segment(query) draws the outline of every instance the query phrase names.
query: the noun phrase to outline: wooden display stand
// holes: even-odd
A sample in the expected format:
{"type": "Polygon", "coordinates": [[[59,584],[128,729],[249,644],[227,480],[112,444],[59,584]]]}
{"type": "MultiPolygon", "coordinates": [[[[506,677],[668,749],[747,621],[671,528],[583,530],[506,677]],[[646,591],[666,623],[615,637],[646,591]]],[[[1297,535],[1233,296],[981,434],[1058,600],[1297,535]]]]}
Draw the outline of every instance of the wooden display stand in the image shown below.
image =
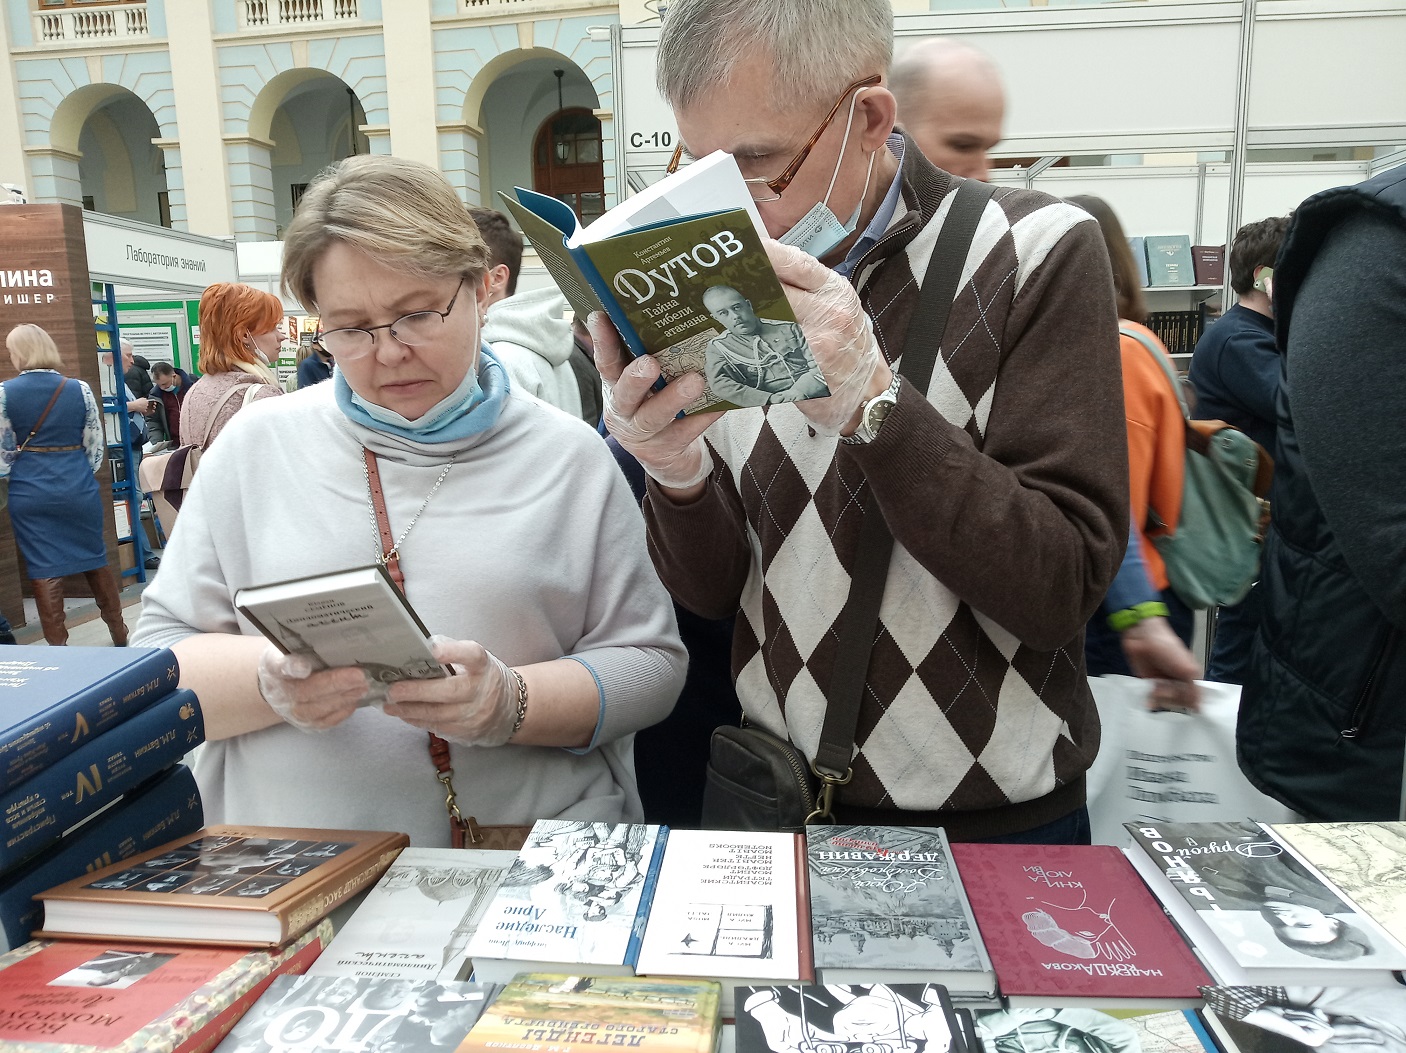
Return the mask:
{"type": "MultiPolygon", "coordinates": [[[[62,374],[86,382],[98,398],[101,387],[81,208],[68,204],[0,205],[0,245],[5,246],[0,261],[0,335],[6,335],[16,324],[33,323],[45,329],[59,347],[62,374]]],[[[15,627],[26,624],[22,599],[27,586],[7,515],[0,529],[0,609],[15,627]]],[[[116,568],[117,540],[111,515],[104,515],[104,539],[110,567],[116,568]]],[[[110,472],[106,461],[97,476],[103,509],[111,506],[110,472]]],[[[92,595],[82,575],[65,580],[66,595],[77,597],[92,595]]],[[[7,355],[0,357],[0,380],[12,379],[17,373],[7,355]]]]}

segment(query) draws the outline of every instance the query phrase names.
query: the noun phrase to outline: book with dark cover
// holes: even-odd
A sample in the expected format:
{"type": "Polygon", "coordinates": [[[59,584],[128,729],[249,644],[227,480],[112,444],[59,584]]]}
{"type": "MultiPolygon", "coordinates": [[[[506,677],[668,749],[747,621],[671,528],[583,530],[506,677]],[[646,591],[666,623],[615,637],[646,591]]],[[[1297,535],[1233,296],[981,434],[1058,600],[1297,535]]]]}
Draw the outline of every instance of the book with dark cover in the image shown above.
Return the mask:
{"type": "Polygon", "coordinates": [[[177,762],[204,740],[204,720],[197,697],[187,689],[177,689],[152,705],[96,737],[35,776],[0,795],[0,872],[7,871],[59,841],[62,834],[145,780],[177,762]]]}
{"type": "Polygon", "coordinates": [[[607,1046],[622,1046],[643,1053],[714,1053],[720,1033],[719,984],[710,981],[527,973],[505,986],[461,1044],[455,1053],[485,1053],[504,1050],[539,1050],[554,1053],[586,1053],[607,1046]]]}
{"type": "Polygon", "coordinates": [[[334,941],[309,972],[313,976],[398,977],[446,982],[466,980],[473,969],[466,948],[491,900],[517,856],[511,851],[423,848],[406,848],[340,927],[334,941]]]}
{"type": "Polygon", "coordinates": [[[547,972],[578,968],[596,975],[632,975],[669,833],[658,825],[597,823],[583,820],[538,820],[479,922],[468,948],[476,982],[506,983],[520,972],[547,972]]]}
{"type": "Polygon", "coordinates": [[[83,745],[147,707],[177,688],[178,668],[175,655],[166,648],[12,646],[0,653],[0,793],[19,785],[83,745]]]}
{"type": "Polygon", "coordinates": [[[1357,986],[1392,986],[1406,963],[1406,951],[1291,851],[1265,824],[1246,822],[1125,824],[1133,843],[1125,850],[1134,866],[1221,983],[1234,985],[1327,983],[1357,986]]]}
{"type": "Polygon", "coordinates": [[[1192,286],[1196,284],[1190,241],[1187,235],[1144,236],[1144,247],[1148,270],[1148,286],[1155,288],[1192,286]]]}
{"type": "Polygon", "coordinates": [[[11,1053],[207,1053],[245,1013],[275,976],[304,971],[331,938],[331,922],[325,922],[299,939],[273,952],[129,944],[124,941],[33,941],[0,957],[0,1047],[11,1053]]]}
{"type": "Polygon", "coordinates": [[[737,986],[813,982],[814,972],[804,838],[794,833],[708,830],[671,830],[659,883],[636,966],[639,975],[717,978],[722,984],[723,1014],[733,1015],[732,995],[737,986]]]}
{"type": "Polygon", "coordinates": [[[1144,242],[1144,237],[1128,237],[1129,247],[1139,274],[1141,286],[1145,288],[1149,286],[1149,277],[1148,264],[1144,242]]]}
{"type": "Polygon", "coordinates": [[[1381,1053],[1406,1049],[1406,988],[1290,987],[1285,988],[1220,986],[1204,988],[1206,1008],[1201,1012],[1207,1026],[1224,1053],[1303,1053],[1307,1050],[1340,1051],[1356,1050],[1381,1053]]]}
{"type": "Polygon", "coordinates": [[[277,1053],[325,1051],[407,1053],[447,1053],[459,1044],[482,1013],[491,989],[479,984],[391,978],[316,977],[306,975],[277,977],[218,1047],[221,1053],[277,1053]]]}
{"type": "Polygon", "coordinates": [[[516,187],[517,200],[500,195],[583,323],[590,311],[605,310],[632,354],[657,356],[665,381],[695,370],[706,380],[705,392],[683,412],[690,413],[791,402],[830,394],[761,241],[765,229],[733,157],[717,152],[657,182],[582,229],[572,208],[555,198],[516,187]]]}
{"type": "Polygon", "coordinates": [[[404,833],[253,826],[216,825],[42,893],[45,909],[44,937],[111,938],[132,941],[221,944],[246,947],[277,946],[310,927],[344,901],[379,878],[409,840],[404,833]]]}
{"type": "Polygon", "coordinates": [[[1062,846],[959,844],[952,848],[1003,994],[1011,1005],[1175,1008],[1200,1006],[1200,987],[1212,981],[1123,854],[1111,846],[1062,846]]]}
{"type": "Polygon", "coordinates": [[[966,1041],[946,989],[940,984],[832,984],[739,987],[735,994],[735,1053],[798,1053],[802,1050],[824,1050],[828,1053],[900,1053],[955,1053],[966,1048],[966,1041]]]}
{"type": "Polygon", "coordinates": [[[118,802],[89,819],[35,859],[0,879],[0,949],[7,950],[26,942],[42,922],[43,906],[33,896],[85,873],[128,858],[199,829],[204,819],[201,801],[193,775],[184,765],[176,765],[125,794],[118,802]]]}
{"type": "Polygon", "coordinates": [[[1196,284],[1206,286],[1220,286],[1224,280],[1225,246],[1203,246],[1192,246],[1193,270],[1196,284]]]}
{"type": "Polygon", "coordinates": [[[818,826],[807,828],[806,836],[815,962],[819,980],[826,984],[871,982],[944,984],[957,999],[990,997],[995,990],[996,979],[944,832],[936,828],[865,826],[818,826]]]}
{"type": "Polygon", "coordinates": [[[383,566],[371,565],[237,590],[233,601],[238,612],[283,653],[306,655],[317,669],[359,665],[373,680],[386,684],[409,679],[432,679],[447,676],[448,670],[433,657],[427,629],[383,566]]]}

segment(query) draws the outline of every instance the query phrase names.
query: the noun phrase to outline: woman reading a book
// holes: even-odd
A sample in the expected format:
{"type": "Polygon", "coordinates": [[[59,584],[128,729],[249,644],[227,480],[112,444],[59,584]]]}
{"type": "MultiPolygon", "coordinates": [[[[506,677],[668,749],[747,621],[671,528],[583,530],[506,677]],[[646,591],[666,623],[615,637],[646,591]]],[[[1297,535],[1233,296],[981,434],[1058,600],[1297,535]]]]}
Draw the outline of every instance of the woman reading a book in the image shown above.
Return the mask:
{"type": "Polygon", "coordinates": [[[337,367],[331,382],[251,405],[235,418],[203,461],[157,581],[147,589],[138,642],[175,648],[182,679],[202,700],[208,740],[195,766],[208,821],[407,831],[414,845],[443,846],[451,842],[444,778],[463,812],[484,826],[526,824],[545,816],[616,822],[642,818],[631,758],[633,732],[666,716],[681,686],[685,661],[669,600],[647,559],[642,522],[623,478],[592,428],[512,390],[506,372],[481,343],[487,251],[467,211],[443,176],[426,166],[385,156],[358,156],[332,167],[309,188],[285,236],[283,286],[318,316],[337,367]],[[455,675],[380,684],[358,665],[322,668],[312,655],[284,653],[268,644],[234,608],[236,590],[358,568],[375,560],[403,582],[403,593],[433,637],[433,655],[455,675]]]}

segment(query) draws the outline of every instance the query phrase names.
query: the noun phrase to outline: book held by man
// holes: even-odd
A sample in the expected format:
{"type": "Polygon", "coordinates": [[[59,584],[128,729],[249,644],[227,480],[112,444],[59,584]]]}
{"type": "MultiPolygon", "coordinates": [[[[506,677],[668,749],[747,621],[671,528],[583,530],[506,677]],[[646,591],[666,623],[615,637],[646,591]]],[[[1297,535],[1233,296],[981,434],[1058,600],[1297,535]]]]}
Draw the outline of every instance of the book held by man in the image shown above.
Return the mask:
{"type": "Polygon", "coordinates": [[[946,988],[939,984],[909,984],[855,983],[739,987],[735,995],[736,1008],[735,1027],[736,1053],[794,1053],[822,1049],[831,1053],[958,1053],[966,1047],[961,1028],[946,988]]]}
{"type": "Polygon", "coordinates": [[[1133,843],[1125,850],[1136,869],[1221,983],[1232,985],[1329,983],[1356,986],[1394,986],[1406,965],[1406,952],[1368,917],[1355,909],[1342,894],[1294,853],[1265,823],[1241,822],[1126,824],[1133,843]]]}
{"type": "Polygon", "coordinates": [[[377,880],[409,840],[404,833],[249,826],[216,825],[41,893],[45,908],[43,937],[116,938],[132,941],[219,944],[251,947],[280,945],[316,923],[341,902],[377,880]]]}
{"type": "Polygon", "coordinates": [[[249,1008],[275,976],[304,971],[331,937],[332,925],[327,921],[285,946],[269,952],[169,945],[136,945],[126,941],[36,940],[0,957],[0,1045],[9,1053],[201,1053],[212,1049],[249,1008]]]}
{"type": "Polygon", "coordinates": [[[944,984],[954,998],[967,1000],[992,997],[997,982],[944,832],[937,828],[866,826],[810,826],[806,838],[815,965],[820,981],[827,984],[869,982],[944,984]]]}
{"type": "Polygon", "coordinates": [[[234,600],[236,609],[284,654],[308,656],[317,668],[359,666],[376,682],[390,683],[408,679],[429,679],[447,676],[447,669],[432,656],[428,630],[382,566],[374,565],[237,590],[234,600]]]}
{"type": "Polygon", "coordinates": [[[733,157],[718,151],[655,183],[583,228],[569,205],[543,194],[517,187],[517,200],[500,195],[581,321],[594,311],[606,311],[632,355],[655,354],[666,381],[692,371],[702,374],[706,387],[684,413],[769,405],[827,396],[829,391],[762,244],[765,227],[733,157]]]}
{"type": "Polygon", "coordinates": [[[468,948],[476,982],[506,983],[519,973],[576,969],[596,975],[632,975],[646,918],[650,911],[668,831],[656,825],[539,819],[480,920],[468,948]]]}
{"type": "Polygon", "coordinates": [[[1212,980],[1122,853],[1112,846],[1063,846],[960,844],[951,847],[1008,1005],[1176,1008],[1195,1008],[1201,1004],[1199,988],[1212,980]]]}
{"type": "Polygon", "coordinates": [[[603,976],[591,974],[529,974],[523,974],[504,988],[457,1049],[456,1053],[485,1053],[502,1050],[537,1050],[555,1053],[583,1053],[606,1047],[625,1047],[644,1053],[713,1053],[719,1044],[719,984],[706,981],[603,976]]]}

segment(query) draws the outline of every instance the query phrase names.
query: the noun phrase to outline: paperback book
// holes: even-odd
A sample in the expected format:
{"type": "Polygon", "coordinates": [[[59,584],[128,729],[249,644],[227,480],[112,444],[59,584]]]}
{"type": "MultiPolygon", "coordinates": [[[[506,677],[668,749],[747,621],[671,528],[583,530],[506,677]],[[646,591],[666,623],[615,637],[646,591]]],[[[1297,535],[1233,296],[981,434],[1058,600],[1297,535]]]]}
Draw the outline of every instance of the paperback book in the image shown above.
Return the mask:
{"type": "Polygon", "coordinates": [[[554,1053],[576,1053],[608,1046],[624,1046],[642,1053],[713,1053],[719,1043],[719,986],[714,982],[591,975],[525,974],[505,987],[459,1046],[456,1053],[484,1053],[501,1050],[545,1050],[554,1053]]]}
{"type": "Polygon", "coordinates": [[[383,567],[375,565],[237,590],[234,602],[238,612],[285,654],[307,656],[317,669],[350,666],[360,666],[375,682],[390,683],[408,679],[433,679],[449,675],[447,669],[434,658],[425,626],[383,567]]]}
{"type": "Polygon", "coordinates": [[[1406,988],[1288,987],[1205,987],[1205,1023],[1224,1053],[1302,1053],[1306,1050],[1341,1051],[1398,1051],[1406,1047],[1406,988]]]}
{"type": "Polygon", "coordinates": [[[488,991],[483,985],[396,978],[313,977],[305,976],[283,976],[275,979],[219,1046],[220,1053],[285,1053],[289,1051],[337,1053],[429,1053],[452,1050],[462,1041],[485,1008],[488,991]]]}
{"type": "Polygon", "coordinates": [[[1358,986],[1393,986],[1406,964],[1406,953],[1368,917],[1358,911],[1330,884],[1287,848],[1268,826],[1247,821],[1126,825],[1133,841],[1127,852],[1134,866],[1223,985],[1267,984],[1298,985],[1318,983],[1358,986]]]}
{"type": "Polygon", "coordinates": [[[683,412],[690,413],[791,402],[830,394],[762,243],[765,229],[733,156],[718,151],[655,183],[583,228],[567,204],[531,190],[516,188],[517,200],[500,195],[580,320],[601,309],[608,314],[632,355],[655,354],[666,381],[692,371],[703,375],[706,390],[683,412]]]}
{"type": "Polygon", "coordinates": [[[0,1045],[9,1053],[204,1053],[219,1042],[275,976],[305,970],[331,937],[331,923],[326,921],[276,952],[83,941],[33,941],[0,957],[0,986],[5,992],[0,1011],[0,1045]]]}
{"type": "Polygon", "coordinates": [[[178,669],[175,657],[168,649],[137,648],[13,646],[0,655],[0,792],[11,789],[52,765],[93,738],[126,720],[177,688],[178,669]]]}
{"type": "Polygon", "coordinates": [[[512,851],[412,848],[404,850],[340,928],[332,944],[308,972],[309,976],[391,977],[448,982],[466,980],[472,970],[467,947],[485,911],[517,855],[512,851]]]}
{"type": "Polygon", "coordinates": [[[1361,911],[1368,915],[1400,943],[1406,943],[1406,822],[1344,822],[1316,824],[1271,824],[1272,832],[1321,873],[1361,911]]]}
{"type": "Polygon", "coordinates": [[[209,828],[41,893],[45,909],[44,937],[115,938],[132,941],[277,946],[306,930],[342,902],[378,879],[409,841],[404,833],[222,825],[209,828]]]}
{"type": "Polygon", "coordinates": [[[538,820],[485,911],[467,948],[477,982],[506,983],[519,973],[579,968],[595,975],[631,975],[634,971],[645,921],[650,911],[668,832],[657,825],[596,823],[582,820],[538,820]]]}
{"type": "Polygon", "coordinates": [[[804,842],[800,834],[706,830],[672,830],[636,969],[639,974],[716,978],[723,983],[723,1014],[731,1016],[733,989],[741,985],[810,982],[814,979],[804,842]]]}
{"type": "Polygon", "coordinates": [[[976,1032],[985,1053],[1054,1053],[1058,1051],[1093,1053],[1221,1053],[1205,1031],[1196,1010],[1141,1013],[1125,1010],[1104,1011],[1085,1007],[1040,1008],[1022,1007],[999,1010],[981,1010],[974,1012],[976,1032]]]}
{"type": "Polygon", "coordinates": [[[1175,1008],[1199,1007],[1201,986],[1213,982],[1123,854],[1111,846],[1061,846],[958,844],[952,849],[1008,1005],[1175,1008]]]}
{"type": "Polygon", "coordinates": [[[54,886],[131,857],[199,829],[203,822],[203,809],[194,777],[185,765],[177,765],[126,794],[121,800],[89,819],[35,859],[0,878],[0,950],[7,950],[26,942],[34,930],[42,926],[43,906],[33,897],[54,886]]]}
{"type": "Polygon", "coordinates": [[[870,982],[943,984],[958,999],[986,998],[994,994],[996,978],[944,832],[937,828],[866,826],[815,826],[806,831],[812,930],[816,971],[824,984],[870,982]]]}
{"type": "Polygon", "coordinates": [[[740,987],[736,992],[735,1053],[800,1053],[805,1050],[824,1050],[828,1053],[963,1053],[967,1045],[946,988],[938,984],[833,984],[740,987]]]}
{"type": "Polygon", "coordinates": [[[71,829],[149,778],[170,767],[204,740],[203,714],[194,693],[179,688],[71,752],[22,783],[0,794],[0,872],[9,870],[59,841],[64,831],[71,829]]]}

